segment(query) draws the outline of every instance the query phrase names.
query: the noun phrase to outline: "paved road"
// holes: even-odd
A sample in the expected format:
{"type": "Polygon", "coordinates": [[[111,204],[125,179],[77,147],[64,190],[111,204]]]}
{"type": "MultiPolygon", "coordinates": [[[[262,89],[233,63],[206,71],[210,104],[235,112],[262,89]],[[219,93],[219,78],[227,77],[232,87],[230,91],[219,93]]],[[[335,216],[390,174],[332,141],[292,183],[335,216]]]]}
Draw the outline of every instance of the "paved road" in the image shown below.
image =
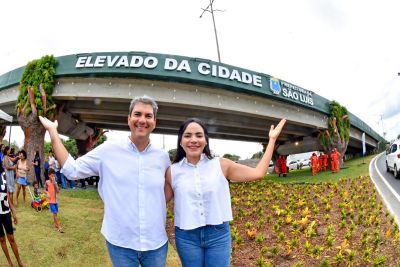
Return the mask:
{"type": "Polygon", "coordinates": [[[385,154],[383,153],[375,157],[371,162],[369,168],[370,175],[385,203],[389,210],[394,216],[397,223],[400,227],[400,179],[396,179],[393,175],[393,173],[386,172],[385,158],[385,154]]]}

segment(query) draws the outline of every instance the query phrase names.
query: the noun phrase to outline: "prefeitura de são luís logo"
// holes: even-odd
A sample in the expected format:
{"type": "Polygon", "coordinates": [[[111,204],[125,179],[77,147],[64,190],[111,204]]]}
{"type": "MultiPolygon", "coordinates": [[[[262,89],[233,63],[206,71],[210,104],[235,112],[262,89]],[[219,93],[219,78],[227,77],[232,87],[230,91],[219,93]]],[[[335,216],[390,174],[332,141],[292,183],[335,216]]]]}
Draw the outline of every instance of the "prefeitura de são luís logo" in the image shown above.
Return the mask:
{"type": "Polygon", "coordinates": [[[279,95],[281,91],[281,87],[279,79],[271,77],[270,78],[270,88],[273,93],[277,95],[279,95]]]}

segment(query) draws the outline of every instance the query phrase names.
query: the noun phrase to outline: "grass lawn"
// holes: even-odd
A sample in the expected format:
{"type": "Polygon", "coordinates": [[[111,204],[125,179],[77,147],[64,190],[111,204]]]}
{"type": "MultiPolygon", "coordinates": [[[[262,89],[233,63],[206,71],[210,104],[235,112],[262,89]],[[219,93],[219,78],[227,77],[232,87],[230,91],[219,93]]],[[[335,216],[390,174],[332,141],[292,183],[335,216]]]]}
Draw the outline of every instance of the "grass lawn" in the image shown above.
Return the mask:
{"type": "MultiPolygon", "coordinates": [[[[30,205],[30,198],[27,194],[27,201],[24,205],[21,201],[22,197],[20,194],[20,203],[17,207],[17,217],[19,221],[16,227],[15,236],[21,257],[24,263],[28,266],[66,266],[70,267],[77,266],[112,266],[109,258],[104,239],[100,232],[103,215],[103,204],[98,195],[97,190],[93,189],[82,190],[80,189],[71,190],[64,190],[58,195],[59,205],[59,217],[60,221],[63,226],[65,233],[60,233],[55,230],[53,222],[52,215],[48,209],[37,213],[30,205]]],[[[167,266],[179,266],[179,259],[172,246],[170,246],[167,266]]],[[[2,250],[0,253],[0,266],[7,266],[7,262],[2,250]]],[[[15,267],[18,266],[7,240],[10,255],[15,267]]]]}
{"type": "Polygon", "coordinates": [[[358,158],[345,162],[344,168],[340,169],[339,174],[333,173],[329,170],[320,172],[315,176],[311,175],[311,168],[306,168],[299,170],[293,170],[288,173],[287,177],[280,177],[276,174],[267,174],[267,180],[272,180],[272,181],[285,184],[286,183],[312,183],[333,182],[337,182],[341,178],[353,178],[361,176],[369,176],[369,162],[377,155],[372,155],[364,158],[358,158]]]}

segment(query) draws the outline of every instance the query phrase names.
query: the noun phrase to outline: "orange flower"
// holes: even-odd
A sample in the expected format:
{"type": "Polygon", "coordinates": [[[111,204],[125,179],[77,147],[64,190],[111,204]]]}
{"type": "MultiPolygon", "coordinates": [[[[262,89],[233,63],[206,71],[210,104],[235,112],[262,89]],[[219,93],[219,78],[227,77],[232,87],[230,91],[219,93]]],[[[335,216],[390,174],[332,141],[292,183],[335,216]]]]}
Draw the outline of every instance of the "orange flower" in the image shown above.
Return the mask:
{"type": "Polygon", "coordinates": [[[341,245],[335,248],[342,250],[345,250],[350,245],[347,239],[344,239],[341,243],[341,245]]]}
{"type": "Polygon", "coordinates": [[[308,216],[305,217],[304,217],[300,220],[300,224],[303,226],[307,225],[308,223],[308,216]]]}
{"type": "Polygon", "coordinates": [[[385,235],[386,239],[389,239],[391,237],[392,233],[391,229],[388,229],[385,235]]]}
{"type": "Polygon", "coordinates": [[[308,208],[307,206],[302,212],[302,216],[304,217],[308,217],[309,216],[311,212],[308,208]]]}
{"type": "Polygon", "coordinates": [[[257,231],[257,229],[255,228],[250,229],[252,230],[247,230],[247,235],[250,239],[254,239],[256,235],[257,231]]]}

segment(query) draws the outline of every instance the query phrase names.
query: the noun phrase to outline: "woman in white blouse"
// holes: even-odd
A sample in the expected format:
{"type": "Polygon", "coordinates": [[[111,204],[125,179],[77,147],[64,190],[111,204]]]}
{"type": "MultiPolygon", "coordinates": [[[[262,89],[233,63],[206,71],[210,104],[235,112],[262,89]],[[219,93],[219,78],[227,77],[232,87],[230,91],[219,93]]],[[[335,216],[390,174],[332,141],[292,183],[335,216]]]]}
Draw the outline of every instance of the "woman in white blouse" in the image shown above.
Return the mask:
{"type": "Polygon", "coordinates": [[[232,214],[228,179],[237,182],[254,181],[264,177],[270,162],[276,141],[286,121],[282,119],[276,127],[272,125],[269,132],[269,142],[262,158],[255,168],[239,164],[224,158],[213,158],[210,153],[208,132],[203,122],[196,118],[190,118],[181,124],[178,134],[178,142],[176,154],[172,165],[167,169],[165,190],[167,201],[174,197],[174,217],[176,245],[183,267],[222,266],[230,266],[231,239],[229,221],[233,219],[232,214]]]}

